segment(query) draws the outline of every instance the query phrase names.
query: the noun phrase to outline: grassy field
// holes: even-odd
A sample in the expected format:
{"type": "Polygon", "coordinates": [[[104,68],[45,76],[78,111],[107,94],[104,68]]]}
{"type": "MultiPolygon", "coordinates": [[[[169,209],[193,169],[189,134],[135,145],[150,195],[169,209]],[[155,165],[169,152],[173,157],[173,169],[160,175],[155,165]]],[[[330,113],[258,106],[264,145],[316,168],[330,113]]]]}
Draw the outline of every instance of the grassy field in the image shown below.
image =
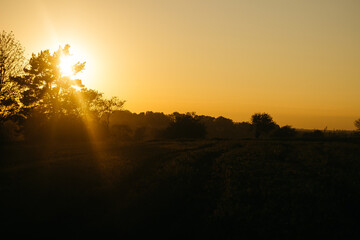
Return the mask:
{"type": "Polygon", "coordinates": [[[244,140],[235,141],[217,140],[198,141],[165,141],[117,143],[27,144],[10,144],[1,146],[0,177],[0,216],[2,231],[11,231],[15,234],[35,235],[52,237],[63,235],[71,237],[114,234],[119,237],[145,235],[154,235],[160,238],[208,238],[227,239],[276,237],[281,238],[304,239],[310,236],[347,239],[359,237],[360,209],[360,144],[349,142],[266,141],[244,140]]]}

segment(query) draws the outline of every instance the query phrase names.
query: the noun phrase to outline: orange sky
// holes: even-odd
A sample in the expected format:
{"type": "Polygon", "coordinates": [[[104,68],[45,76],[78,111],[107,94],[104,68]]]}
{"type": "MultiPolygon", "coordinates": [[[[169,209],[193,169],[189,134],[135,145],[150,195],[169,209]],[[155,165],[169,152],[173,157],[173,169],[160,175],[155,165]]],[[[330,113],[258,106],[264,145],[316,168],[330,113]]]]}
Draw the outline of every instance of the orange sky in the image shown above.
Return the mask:
{"type": "Polygon", "coordinates": [[[168,113],[194,111],[199,114],[228,117],[236,121],[248,121],[254,112],[268,112],[280,126],[288,124],[298,128],[354,129],[353,121],[360,116],[360,0],[305,0],[301,1],[279,0],[133,0],[129,1],[111,0],[70,0],[54,1],[2,0],[0,11],[0,30],[13,31],[16,37],[26,49],[27,55],[47,49],[57,49],[59,45],[71,44],[72,51],[88,62],[83,76],[85,85],[103,92],[108,96],[118,96],[126,101],[126,108],[134,112],[157,111],[168,113]]]}

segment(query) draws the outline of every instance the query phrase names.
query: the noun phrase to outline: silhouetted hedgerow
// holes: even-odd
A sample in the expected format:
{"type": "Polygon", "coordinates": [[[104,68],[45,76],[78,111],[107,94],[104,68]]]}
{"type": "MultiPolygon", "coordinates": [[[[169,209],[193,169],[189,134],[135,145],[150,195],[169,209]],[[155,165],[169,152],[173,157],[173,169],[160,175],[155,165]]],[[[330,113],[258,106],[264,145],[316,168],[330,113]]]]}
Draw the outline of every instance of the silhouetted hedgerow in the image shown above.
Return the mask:
{"type": "Polygon", "coordinates": [[[323,136],[325,136],[323,131],[319,130],[314,130],[310,132],[307,132],[303,133],[302,137],[304,138],[315,139],[320,139],[325,137],[323,136]]]}
{"type": "MultiPolygon", "coordinates": [[[[133,113],[127,110],[121,110],[117,111],[114,111],[110,118],[110,127],[112,135],[118,135],[116,132],[116,128],[112,128],[112,126],[119,125],[126,125],[132,130],[132,140],[148,140],[162,138],[164,137],[164,132],[174,121],[177,116],[186,115],[175,112],[169,115],[159,112],[153,112],[151,111],[138,113],[133,113]]],[[[207,133],[205,137],[211,139],[229,139],[250,138],[254,138],[254,130],[252,126],[249,122],[234,122],[233,120],[221,116],[217,118],[203,115],[197,115],[194,113],[188,113],[187,115],[191,115],[205,126],[206,132],[207,133]]]]}
{"type": "Polygon", "coordinates": [[[280,128],[278,128],[273,132],[272,137],[275,138],[292,138],[296,136],[297,134],[296,130],[290,126],[288,125],[287,125],[280,128]]]}
{"type": "Polygon", "coordinates": [[[165,138],[175,139],[176,138],[195,138],[193,139],[205,138],[206,134],[206,129],[204,124],[199,121],[194,114],[182,114],[174,113],[173,116],[173,120],[165,130],[163,134],[165,138]]]}

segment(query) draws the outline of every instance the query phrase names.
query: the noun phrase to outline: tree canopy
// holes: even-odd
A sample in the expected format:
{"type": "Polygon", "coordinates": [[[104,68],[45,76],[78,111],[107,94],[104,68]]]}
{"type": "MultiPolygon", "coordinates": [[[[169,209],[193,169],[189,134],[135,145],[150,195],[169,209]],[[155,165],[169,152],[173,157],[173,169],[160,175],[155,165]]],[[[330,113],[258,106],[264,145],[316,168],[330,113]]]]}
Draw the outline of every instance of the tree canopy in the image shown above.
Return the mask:
{"type": "Polygon", "coordinates": [[[25,64],[24,49],[21,45],[15,38],[13,32],[8,33],[3,30],[0,34],[0,88],[4,87],[5,84],[8,83],[11,76],[15,76],[21,73],[25,64]]]}
{"type": "Polygon", "coordinates": [[[279,127],[273,120],[271,116],[269,114],[265,113],[256,113],[251,116],[251,123],[252,125],[255,129],[255,137],[258,138],[262,135],[269,133],[272,130],[279,127]]]}
{"type": "MultiPolygon", "coordinates": [[[[64,76],[61,72],[59,65],[61,56],[68,55],[70,46],[66,45],[64,48],[60,48],[55,52],[52,55],[48,49],[37,54],[33,54],[29,62],[29,66],[24,69],[25,74],[12,78],[13,81],[17,83],[21,90],[21,96],[20,100],[24,110],[27,110],[35,108],[45,114],[49,117],[58,114],[76,114],[77,108],[74,97],[75,97],[76,91],[75,87],[83,88],[84,86],[80,79],[73,79],[69,76],[64,76]]],[[[77,63],[75,67],[78,73],[84,69],[85,63],[77,63]]]]}
{"type": "Polygon", "coordinates": [[[13,76],[17,76],[22,73],[25,65],[24,49],[21,45],[15,38],[13,32],[8,33],[3,30],[0,34],[0,123],[10,119],[18,114],[20,109],[19,98],[19,92],[18,87],[10,78],[13,76]]]}
{"type": "Polygon", "coordinates": [[[22,62],[23,47],[15,40],[13,33],[7,34],[3,32],[0,36],[0,67],[1,73],[0,77],[1,81],[0,89],[1,95],[0,99],[1,103],[0,116],[1,124],[9,120],[11,120],[24,128],[28,127],[32,132],[40,126],[48,126],[56,124],[57,128],[60,126],[59,122],[76,125],[89,123],[91,121],[92,128],[101,125],[105,128],[109,128],[109,119],[112,112],[123,107],[124,102],[115,97],[108,99],[103,96],[103,94],[95,90],[86,88],[80,79],[76,78],[77,74],[85,69],[85,62],[77,62],[72,66],[72,73],[62,73],[61,64],[62,59],[71,54],[70,45],[66,45],[51,54],[50,50],[45,50],[38,53],[33,53],[26,66],[22,62]]]}
{"type": "Polygon", "coordinates": [[[204,138],[206,134],[206,130],[205,126],[198,118],[195,113],[180,114],[176,112],[171,115],[172,120],[167,128],[166,128],[164,133],[166,138],[204,138]]]}

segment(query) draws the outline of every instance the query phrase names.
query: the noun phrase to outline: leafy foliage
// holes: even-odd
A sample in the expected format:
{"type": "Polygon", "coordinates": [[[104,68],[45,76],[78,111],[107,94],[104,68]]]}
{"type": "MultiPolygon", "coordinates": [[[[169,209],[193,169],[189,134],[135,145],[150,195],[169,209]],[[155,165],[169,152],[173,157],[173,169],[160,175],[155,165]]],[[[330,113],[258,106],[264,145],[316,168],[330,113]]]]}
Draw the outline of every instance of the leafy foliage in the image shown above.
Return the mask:
{"type": "Polygon", "coordinates": [[[20,109],[20,104],[18,100],[19,96],[19,92],[16,84],[13,83],[10,78],[17,75],[21,74],[24,66],[25,66],[24,49],[21,45],[15,38],[13,32],[8,33],[3,30],[0,34],[0,121],[4,122],[13,118],[19,113],[20,109]]]}
{"type": "MultiPolygon", "coordinates": [[[[77,62],[72,67],[72,72],[69,77],[61,71],[60,64],[62,59],[71,55],[70,50],[70,45],[66,45],[52,53],[48,50],[44,50],[37,54],[32,54],[27,66],[21,72],[18,67],[21,66],[21,58],[14,58],[10,61],[7,59],[23,52],[21,46],[15,41],[12,33],[7,35],[4,32],[0,37],[0,55],[1,85],[1,121],[3,122],[11,118],[20,124],[24,133],[39,139],[46,139],[50,133],[54,133],[53,129],[62,129],[56,133],[61,134],[73,128],[70,125],[78,125],[77,129],[85,129],[86,124],[91,125],[93,129],[102,124],[107,130],[109,126],[109,118],[113,111],[121,109],[124,103],[116,97],[107,100],[102,94],[95,90],[85,88],[81,80],[76,78],[77,73],[83,71],[85,67],[85,62],[77,62]]],[[[70,132],[80,132],[75,130],[70,132]]]]}
{"type": "Polygon", "coordinates": [[[1,88],[9,82],[9,78],[16,75],[20,74],[25,66],[24,49],[21,45],[15,38],[13,32],[8,33],[4,31],[0,34],[0,86],[1,88]]]}
{"type": "MultiPolygon", "coordinates": [[[[55,116],[77,114],[77,109],[78,107],[74,98],[76,94],[76,90],[75,87],[84,87],[80,79],[73,79],[69,76],[65,76],[62,74],[59,66],[61,57],[71,54],[69,52],[70,45],[67,45],[63,48],[60,47],[55,53],[51,54],[49,50],[42,51],[36,55],[32,54],[28,67],[24,69],[25,74],[11,79],[18,84],[21,90],[21,97],[20,99],[25,113],[34,108],[43,113],[48,119],[55,116]]],[[[76,71],[74,74],[83,70],[85,63],[76,63],[76,71]]]]}

